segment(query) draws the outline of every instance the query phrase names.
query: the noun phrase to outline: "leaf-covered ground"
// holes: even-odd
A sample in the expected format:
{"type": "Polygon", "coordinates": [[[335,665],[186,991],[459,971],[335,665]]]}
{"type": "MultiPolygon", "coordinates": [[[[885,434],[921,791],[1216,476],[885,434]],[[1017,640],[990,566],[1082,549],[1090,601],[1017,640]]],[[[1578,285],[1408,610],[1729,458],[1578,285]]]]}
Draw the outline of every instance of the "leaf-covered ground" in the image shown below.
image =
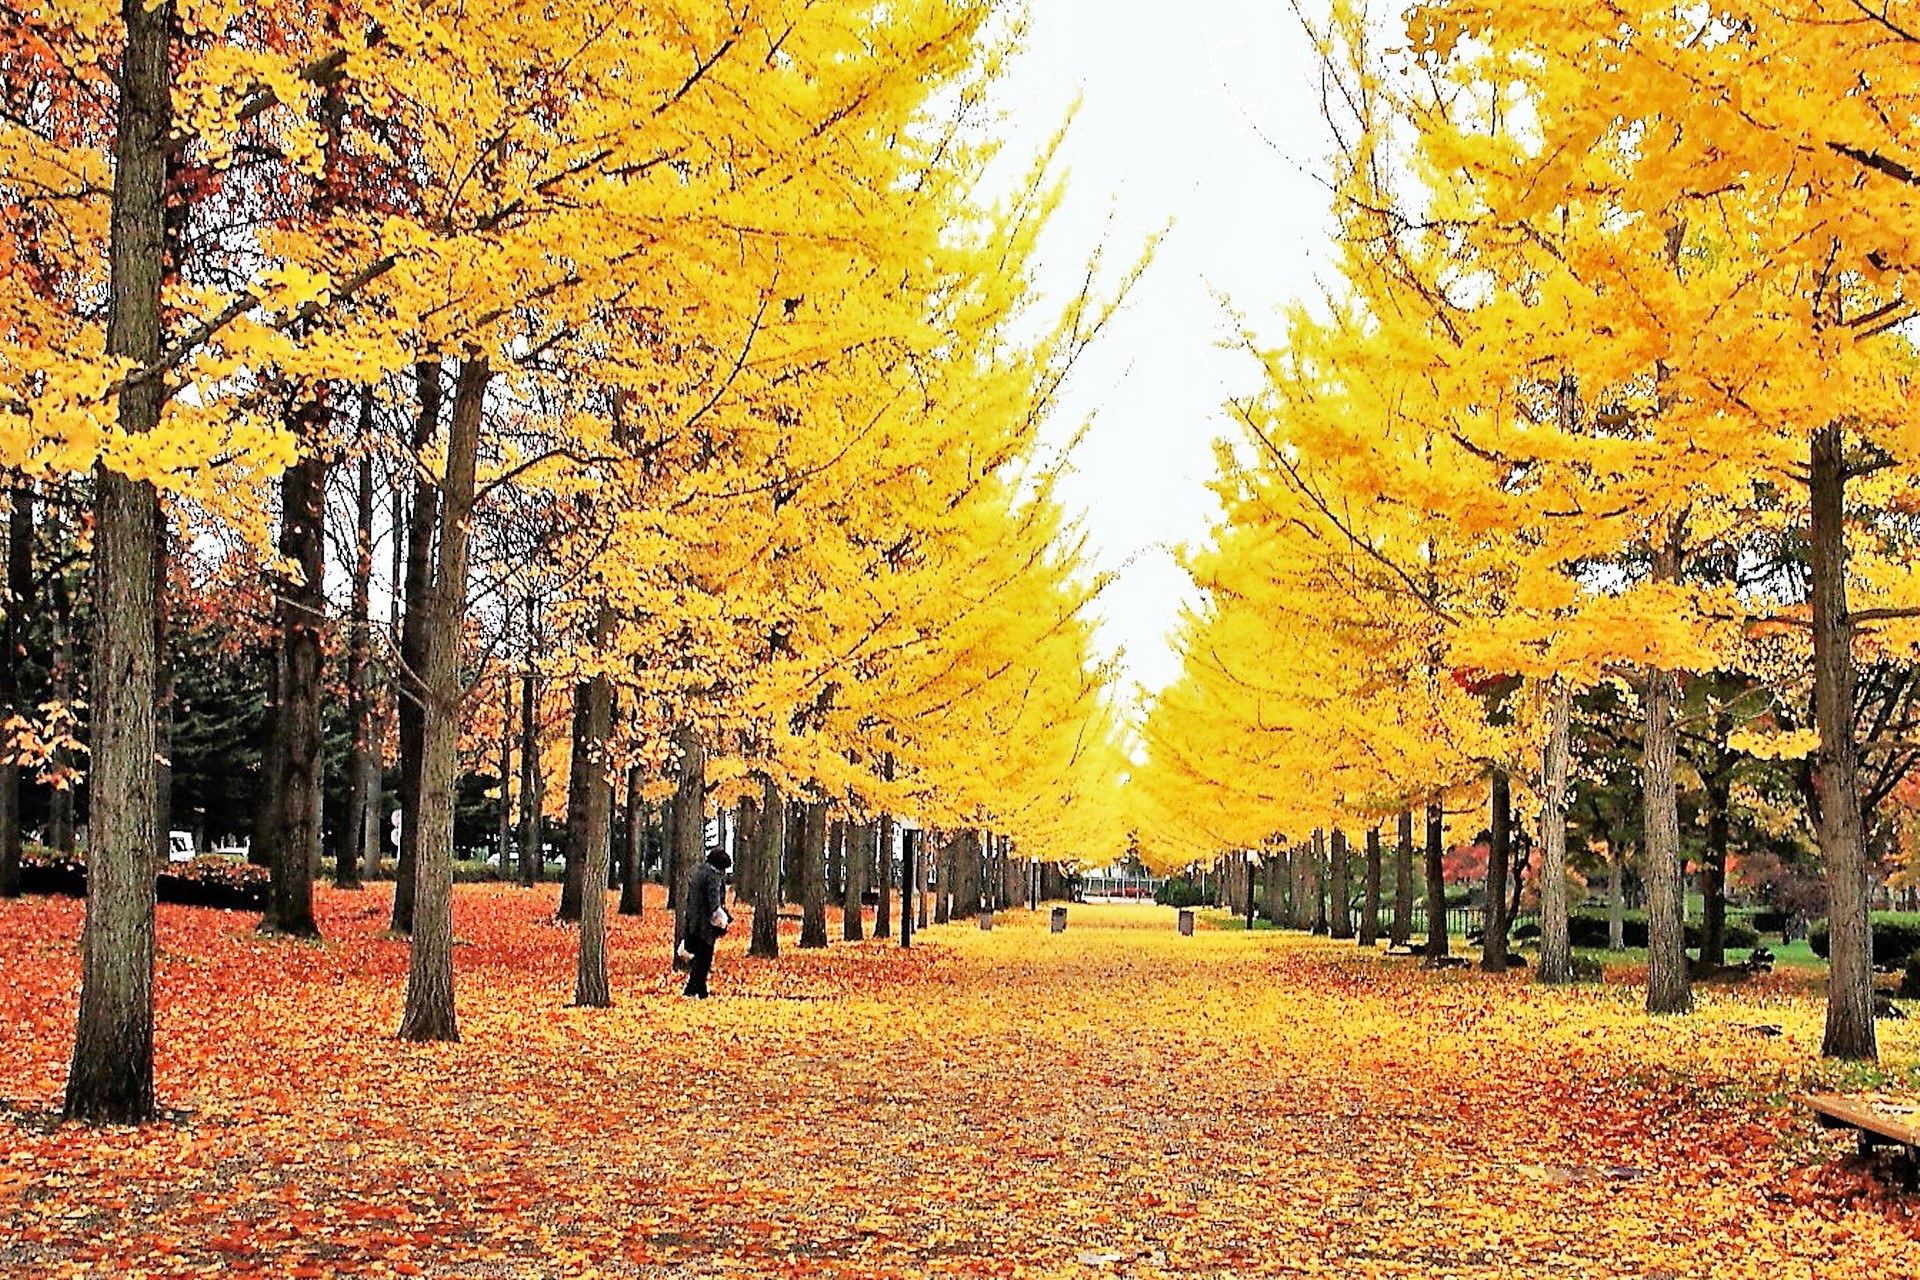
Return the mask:
{"type": "MultiPolygon", "coordinates": [[[[255,940],[246,916],[162,907],[159,1087],[171,1121],[133,1132],[54,1125],[73,1010],[79,903],[0,901],[0,1275],[859,1276],[1269,1275],[1893,1278],[1920,1275],[1920,1202],[1885,1188],[1838,1137],[1817,1134],[1787,1100],[1817,1069],[1818,1005],[1800,992],[1711,997],[1693,1019],[1648,1022],[1624,986],[1552,994],[1515,979],[1440,974],[1290,934],[1207,932],[1182,940],[1160,908],[1077,908],[1063,936],[1016,912],[987,935],[969,926],[932,930],[910,955],[879,942],[750,963],[737,936],[723,945],[714,1001],[679,1001],[664,970],[664,915],[615,922],[616,1009],[571,1010],[572,937],[549,922],[553,892],[463,886],[457,906],[463,1044],[422,1047],[394,1042],[405,944],[381,937],[386,895],[321,892],[324,946],[255,940]]],[[[1912,1064],[1920,1038],[1903,1023],[1886,1030],[1889,1063],[1912,1064]]]]}

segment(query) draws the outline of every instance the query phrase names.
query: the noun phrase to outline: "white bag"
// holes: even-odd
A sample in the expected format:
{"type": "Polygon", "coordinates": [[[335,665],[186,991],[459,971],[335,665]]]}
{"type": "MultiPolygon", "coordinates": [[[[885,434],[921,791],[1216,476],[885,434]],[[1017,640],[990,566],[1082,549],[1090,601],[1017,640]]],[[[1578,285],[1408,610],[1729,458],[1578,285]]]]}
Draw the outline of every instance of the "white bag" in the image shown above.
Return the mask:
{"type": "Polygon", "coordinates": [[[710,918],[710,925],[716,934],[725,934],[731,926],[731,917],[724,907],[715,909],[710,918]]]}

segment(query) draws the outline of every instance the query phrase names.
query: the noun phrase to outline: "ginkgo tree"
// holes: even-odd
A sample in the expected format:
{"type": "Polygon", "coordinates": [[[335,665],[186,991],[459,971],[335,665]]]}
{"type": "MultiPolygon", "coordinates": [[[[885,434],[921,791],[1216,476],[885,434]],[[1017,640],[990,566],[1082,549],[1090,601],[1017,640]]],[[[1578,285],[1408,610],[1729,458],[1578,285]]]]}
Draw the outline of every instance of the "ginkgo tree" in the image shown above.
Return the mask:
{"type": "Polygon", "coordinates": [[[1743,530],[1787,519],[1807,531],[1804,579],[1736,600],[1764,612],[1783,595],[1810,625],[1816,751],[1809,800],[1827,867],[1834,943],[1825,1051],[1841,1057],[1874,1056],[1866,858],[1855,720],[1857,629],[1911,618],[1909,574],[1849,575],[1848,481],[1911,468],[1908,272],[1898,229],[1912,216],[1914,182],[1893,156],[1906,130],[1917,46],[1895,15],[1850,5],[1755,3],[1701,11],[1642,4],[1599,15],[1562,4],[1424,6],[1410,15],[1411,54],[1442,83],[1490,104],[1505,95],[1511,127],[1494,130],[1427,112],[1418,123],[1438,155],[1464,172],[1485,225],[1528,238],[1553,256],[1535,269],[1554,284],[1540,299],[1565,310],[1539,331],[1597,338],[1591,350],[1631,362],[1587,378],[1634,407],[1630,446],[1647,450],[1640,468],[1670,493],[1667,546],[1739,547],[1743,530]],[[1867,608],[1850,607],[1849,590],[1877,596],[1867,608]]]}
{"type": "MultiPolygon", "coordinates": [[[[0,357],[0,461],[16,476],[62,478],[97,467],[88,966],[67,1109],[89,1119],[139,1119],[150,1113],[157,581],[169,514],[235,526],[235,547],[273,545],[283,661],[270,819],[274,928],[308,932],[319,809],[320,660],[332,614],[322,517],[340,457],[356,457],[352,686],[357,699],[376,666],[394,674],[403,835],[393,925],[412,936],[404,1037],[457,1037],[450,910],[453,797],[462,747],[474,748],[475,698],[504,688],[487,633],[511,633],[510,593],[541,602],[539,670],[528,673],[522,776],[557,782],[533,686],[582,699],[568,809],[575,885],[604,882],[611,774],[671,770],[680,866],[697,861],[705,756],[736,762],[816,806],[917,808],[929,820],[986,826],[1052,857],[1102,836],[1115,727],[1086,609],[1095,593],[1036,460],[1036,432],[1066,371],[1112,305],[1088,294],[1036,340],[1013,337],[1055,184],[1040,175],[1004,209],[984,208],[975,190],[989,154],[972,120],[1008,46],[997,6],[935,0],[905,5],[621,6],[368,0],[313,13],[276,8],[248,17],[192,4],[54,7],[7,36],[9,92],[55,87],[0,122],[7,228],[9,348],[0,357]],[[376,455],[391,479],[396,633],[376,663],[369,591],[376,455]],[[1018,736],[1024,753],[995,753],[997,735],[1018,736]]],[[[579,1002],[607,1000],[597,893],[584,903],[579,1002]]],[[[560,786],[535,785],[527,841],[561,803],[560,786]]],[[[377,744],[364,698],[356,709],[357,777],[377,744]]]]}

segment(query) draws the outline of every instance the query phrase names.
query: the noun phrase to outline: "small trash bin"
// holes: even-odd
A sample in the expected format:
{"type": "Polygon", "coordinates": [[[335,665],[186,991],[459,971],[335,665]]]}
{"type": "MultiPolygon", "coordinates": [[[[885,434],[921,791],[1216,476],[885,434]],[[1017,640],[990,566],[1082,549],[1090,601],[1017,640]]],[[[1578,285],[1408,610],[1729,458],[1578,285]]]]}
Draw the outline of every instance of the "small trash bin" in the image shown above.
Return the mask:
{"type": "Polygon", "coordinates": [[[1192,936],[1194,932],[1195,922],[1194,912],[1190,909],[1180,909],[1178,913],[1178,931],[1181,936],[1192,936]]]}
{"type": "Polygon", "coordinates": [[[1065,931],[1067,926],[1067,909],[1063,907],[1053,907],[1050,914],[1050,933],[1061,933],[1065,931]]]}
{"type": "Polygon", "coordinates": [[[991,931],[993,924],[993,913],[990,909],[979,912],[978,919],[979,928],[983,931],[991,931]]]}

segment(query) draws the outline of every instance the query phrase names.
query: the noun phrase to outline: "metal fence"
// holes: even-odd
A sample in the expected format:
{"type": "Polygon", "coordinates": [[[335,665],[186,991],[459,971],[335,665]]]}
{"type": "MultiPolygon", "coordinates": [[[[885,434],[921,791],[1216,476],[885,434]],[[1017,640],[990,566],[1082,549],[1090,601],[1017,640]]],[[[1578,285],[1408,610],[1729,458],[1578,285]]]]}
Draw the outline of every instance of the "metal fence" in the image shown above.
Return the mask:
{"type": "Polygon", "coordinates": [[[1080,896],[1083,901],[1141,901],[1152,902],[1165,879],[1148,876],[1116,875],[1095,875],[1086,875],[1081,882],[1080,896]]]}
{"type": "MultiPolygon", "coordinates": [[[[1485,909],[1477,906],[1456,906],[1445,909],[1445,922],[1448,933],[1457,936],[1476,936],[1484,930],[1485,909]]],[[[1424,936],[1428,930],[1428,914],[1425,904],[1416,902],[1410,916],[1410,933],[1424,936]]],[[[1509,922],[1509,937],[1513,936],[1529,924],[1538,927],[1538,917],[1534,912],[1522,911],[1509,922]]],[[[1381,919],[1381,931],[1385,934],[1392,919],[1391,907],[1383,911],[1381,919]]]]}

